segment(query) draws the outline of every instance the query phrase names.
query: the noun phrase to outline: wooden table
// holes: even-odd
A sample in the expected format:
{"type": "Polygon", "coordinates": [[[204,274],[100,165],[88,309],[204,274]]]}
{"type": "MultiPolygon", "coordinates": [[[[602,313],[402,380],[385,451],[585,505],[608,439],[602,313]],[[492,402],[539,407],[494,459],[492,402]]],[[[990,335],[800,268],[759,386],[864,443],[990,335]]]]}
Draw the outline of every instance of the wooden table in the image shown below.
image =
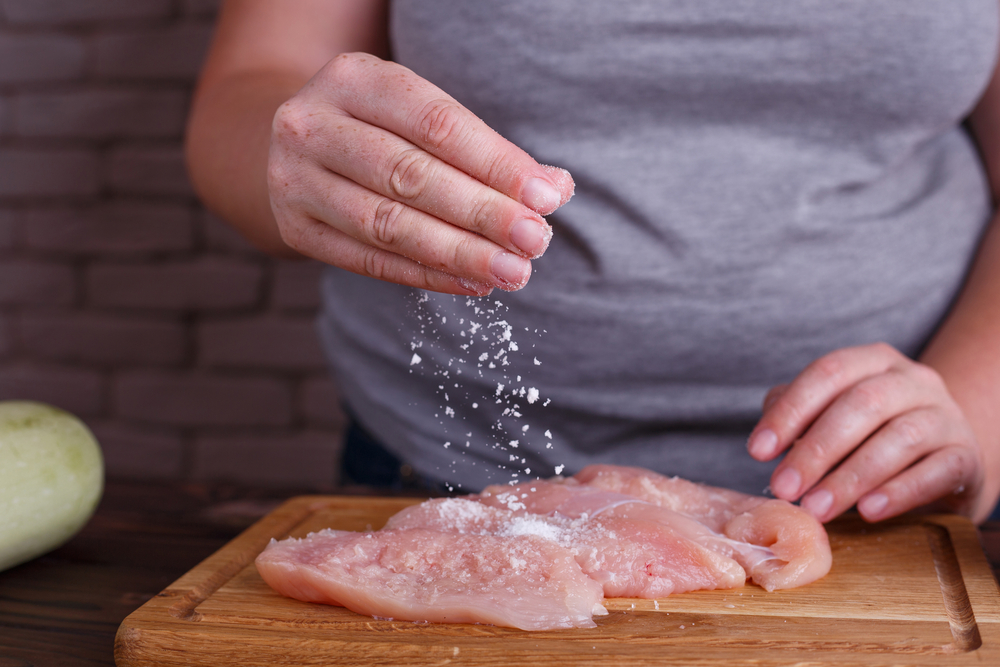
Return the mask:
{"type": "MultiPolygon", "coordinates": [[[[113,665],[113,642],[118,625],[131,612],[288,497],[310,491],[301,489],[272,492],[223,486],[109,482],[101,507],[83,532],[63,548],[32,562],[0,574],[0,667],[113,665]]],[[[984,525],[981,538],[995,574],[1000,575],[1000,521],[984,525]]],[[[335,492],[364,492],[357,488],[335,492]]]]}

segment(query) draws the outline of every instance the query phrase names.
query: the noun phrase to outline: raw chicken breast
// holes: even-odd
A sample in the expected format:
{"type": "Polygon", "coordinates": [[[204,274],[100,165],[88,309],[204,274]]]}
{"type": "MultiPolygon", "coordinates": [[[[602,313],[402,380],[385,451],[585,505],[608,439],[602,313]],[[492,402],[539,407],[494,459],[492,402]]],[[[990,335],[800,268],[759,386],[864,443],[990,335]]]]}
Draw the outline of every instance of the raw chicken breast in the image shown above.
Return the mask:
{"type": "Polygon", "coordinates": [[[595,627],[592,615],[608,613],[600,603],[603,596],[658,598],[682,591],[740,587],[748,576],[769,591],[803,585],[827,574],[832,558],[825,530],[811,515],[790,503],[705,486],[635,468],[593,465],[571,478],[487,488],[480,494],[463,498],[430,500],[397,513],[381,531],[360,533],[329,530],[272,543],[257,557],[257,567],[264,580],[281,594],[301,600],[345,606],[356,612],[384,618],[432,622],[487,623],[530,630],[595,627]]]}
{"type": "MultiPolygon", "coordinates": [[[[592,518],[542,515],[521,510],[505,509],[510,497],[520,495],[518,487],[501,487],[500,507],[485,504],[491,500],[496,501],[498,495],[483,493],[484,504],[461,498],[432,500],[403,510],[388,521],[387,528],[419,527],[462,534],[494,535],[504,537],[535,535],[552,540],[572,552],[583,572],[601,584],[606,597],[635,597],[653,599],[688,591],[739,587],[745,583],[745,571],[736,561],[705,548],[659,523],[609,515],[592,518]]],[[[537,489],[539,498],[552,483],[538,482],[523,486],[537,489]]],[[[561,490],[553,487],[547,495],[551,499],[561,490]]],[[[629,503],[637,503],[636,499],[628,498],[629,503]]]]}
{"type": "Polygon", "coordinates": [[[360,533],[326,530],[302,538],[271,542],[255,561],[263,580],[280,594],[305,601],[340,605],[362,614],[404,620],[455,623],[485,623],[531,630],[595,627],[592,614],[604,614],[601,585],[584,574],[571,553],[554,542],[534,535],[503,537],[488,535],[464,535],[417,528],[360,533]]]}
{"type": "Polygon", "coordinates": [[[627,494],[691,518],[717,533],[722,533],[729,541],[718,541],[718,535],[695,538],[701,544],[732,557],[743,565],[755,583],[770,591],[801,586],[826,576],[832,564],[832,556],[826,531],[820,523],[806,511],[783,500],[769,499],[694,483],[675,477],[671,478],[640,468],[595,464],[584,469],[572,478],[585,485],[606,492],[627,494]],[[768,548],[772,555],[746,548],[740,545],[756,545],[768,548]]]}

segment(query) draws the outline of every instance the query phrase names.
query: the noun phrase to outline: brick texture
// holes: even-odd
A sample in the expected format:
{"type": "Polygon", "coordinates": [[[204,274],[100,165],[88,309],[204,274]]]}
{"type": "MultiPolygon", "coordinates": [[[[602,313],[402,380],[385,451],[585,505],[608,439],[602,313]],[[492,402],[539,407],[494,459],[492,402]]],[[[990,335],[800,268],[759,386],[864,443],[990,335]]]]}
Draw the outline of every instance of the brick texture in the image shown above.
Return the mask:
{"type": "Polygon", "coordinates": [[[24,213],[22,237],[25,247],[48,252],[78,254],[133,254],[188,250],[192,248],[194,236],[194,216],[189,206],[177,203],[147,203],[138,201],[116,200],[111,202],[93,206],[39,208],[24,213]]]}
{"type": "Polygon", "coordinates": [[[55,262],[26,259],[0,259],[0,305],[17,306],[63,306],[73,303],[76,285],[73,269],[69,266],[55,262]]]}
{"type": "Polygon", "coordinates": [[[0,34],[0,84],[49,82],[74,80],[82,76],[86,54],[83,41],[76,36],[47,34],[0,34]]]}
{"type": "Polygon", "coordinates": [[[187,107],[187,93],[183,90],[152,91],[123,89],[91,89],[70,92],[22,94],[14,99],[12,134],[22,137],[98,139],[145,137],[180,137],[183,130],[187,107]]]}
{"type": "Polygon", "coordinates": [[[199,361],[213,367],[312,370],[321,370],[327,366],[319,346],[313,318],[279,318],[269,317],[205,323],[201,325],[198,335],[199,361]]]}
{"type": "Polygon", "coordinates": [[[0,399],[33,399],[57,405],[84,418],[102,444],[108,476],[138,479],[219,480],[273,486],[327,489],[337,482],[344,422],[339,390],[326,369],[313,324],[319,301],[320,264],[269,259],[198,203],[185,170],[182,137],[194,82],[208,43],[220,0],[0,0],[0,399]]]}
{"type": "Polygon", "coordinates": [[[100,163],[98,154],[94,151],[74,149],[26,148],[22,149],[0,148],[0,199],[11,199],[53,197],[83,197],[96,195],[100,188],[99,171],[100,163]]]}
{"type": "Polygon", "coordinates": [[[182,148],[176,144],[166,146],[125,146],[112,152],[110,158],[110,185],[115,194],[128,195],[141,195],[193,197],[194,193],[185,168],[182,148]]]}
{"type": "Polygon", "coordinates": [[[114,382],[113,397],[118,414],[128,419],[156,424],[176,426],[285,426],[291,423],[291,393],[287,383],[267,377],[223,376],[199,374],[138,371],[124,374],[114,382]]]}
{"type": "Polygon", "coordinates": [[[338,435],[333,432],[304,432],[290,436],[282,434],[270,436],[254,435],[200,438],[196,441],[194,471],[195,478],[229,478],[275,486],[303,484],[321,489],[333,487],[337,477],[337,457],[341,448],[338,435]]]}
{"type": "Polygon", "coordinates": [[[184,438],[176,433],[123,425],[119,422],[100,420],[90,420],[88,425],[100,444],[104,457],[107,475],[118,477],[152,479],[177,479],[183,474],[185,455],[184,438]]]}
{"type": "Polygon", "coordinates": [[[13,25],[48,26],[82,22],[97,22],[136,19],[162,18],[168,16],[171,10],[171,0],[2,0],[3,15],[13,25]]]}
{"type": "Polygon", "coordinates": [[[16,327],[19,348],[28,356],[43,361],[85,363],[100,365],[136,364],[141,365],[178,365],[184,360],[186,351],[185,329],[181,323],[170,320],[152,320],[84,313],[51,313],[22,315],[16,327]]]}
{"type": "Polygon", "coordinates": [[[40,401],[54,405],[82,417],[96,416],[104,411],[104,381],[100,373],[94,371],[54,366],[43,366],[29,365],[23,364],[6,365],[0,369],[0,400],[10,400],[15,399],[40,401]]]}
{"type": "Polygon", "coordinates": [[[197,75],[211,36],[211,24],[198,22],[145,30],[132,30],[102,34],[96,40],[95,67],[97,75],[105,79],[190,80],[197,75]]]}
{"type": "Polygon", "coordinates": [[[342,430],[346,422],[346,417],[343,411],[340,391],[336,385],[328,376],[318,376],[307,380],[302,384],[299,404],[304,418],[308,423],[342,430]]]}
{"type": "Polygon", "coordinates": [[[88,301],[95,306],[146,309],[236,309],[254,306],[259,300],[261,290],[262,268],[241,260],[218,258],[206,258],[195,261],[157,264],[117,264],[95,265],[88,270],[86,289],[88,301]]]}
{"type": "Polygon", "coordinates": [[[315,311],[320,305],[320,293],[319,284],[324,265],[314,261],[283,261],[276,263],[271,296],[272,304],[278,309],[297,309],[309,311],[315,311]]]}
{"type": "Polygon", "coordinates": [[[11,210],[0,209],[0,250],[11,250],[14,246],[16,218],[16,213],[11,210]]]}

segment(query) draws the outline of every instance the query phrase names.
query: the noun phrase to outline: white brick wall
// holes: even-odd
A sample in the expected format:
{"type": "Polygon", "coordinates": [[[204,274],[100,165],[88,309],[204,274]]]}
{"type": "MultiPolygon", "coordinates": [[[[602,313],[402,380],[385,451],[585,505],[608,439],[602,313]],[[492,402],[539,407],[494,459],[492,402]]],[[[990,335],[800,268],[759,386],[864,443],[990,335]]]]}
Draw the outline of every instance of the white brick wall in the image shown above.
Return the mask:
{"type": "Polygon", "coordinates": [[[110,475],[152,479],[221,479],[257,484],[328,487],[335,483],[343,420],[337,388],[328,376],[312,324],[318,301],[319,264],[269,260],[198,205],[184,169],[181,141],[192,85],[209,40],[218,0],[0,0],[0,399],[29,398],[56,404],[86,419],[102,443],[110,475]]]}

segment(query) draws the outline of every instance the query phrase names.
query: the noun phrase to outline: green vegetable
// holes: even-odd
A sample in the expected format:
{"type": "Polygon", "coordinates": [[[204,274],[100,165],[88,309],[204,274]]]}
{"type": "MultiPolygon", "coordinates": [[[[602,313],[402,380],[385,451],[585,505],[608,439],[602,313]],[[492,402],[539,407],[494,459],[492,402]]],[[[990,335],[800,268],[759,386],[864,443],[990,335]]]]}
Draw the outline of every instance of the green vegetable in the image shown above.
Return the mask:
{"type": "Polygon", "coordinates": [[[25,401],[0,401],[0,571],[29,560],[61,545],[80,530],[94,512],[103,490],[103,459],[95,438],[83,423],[71,414],[44,404],[25,401]]]}

